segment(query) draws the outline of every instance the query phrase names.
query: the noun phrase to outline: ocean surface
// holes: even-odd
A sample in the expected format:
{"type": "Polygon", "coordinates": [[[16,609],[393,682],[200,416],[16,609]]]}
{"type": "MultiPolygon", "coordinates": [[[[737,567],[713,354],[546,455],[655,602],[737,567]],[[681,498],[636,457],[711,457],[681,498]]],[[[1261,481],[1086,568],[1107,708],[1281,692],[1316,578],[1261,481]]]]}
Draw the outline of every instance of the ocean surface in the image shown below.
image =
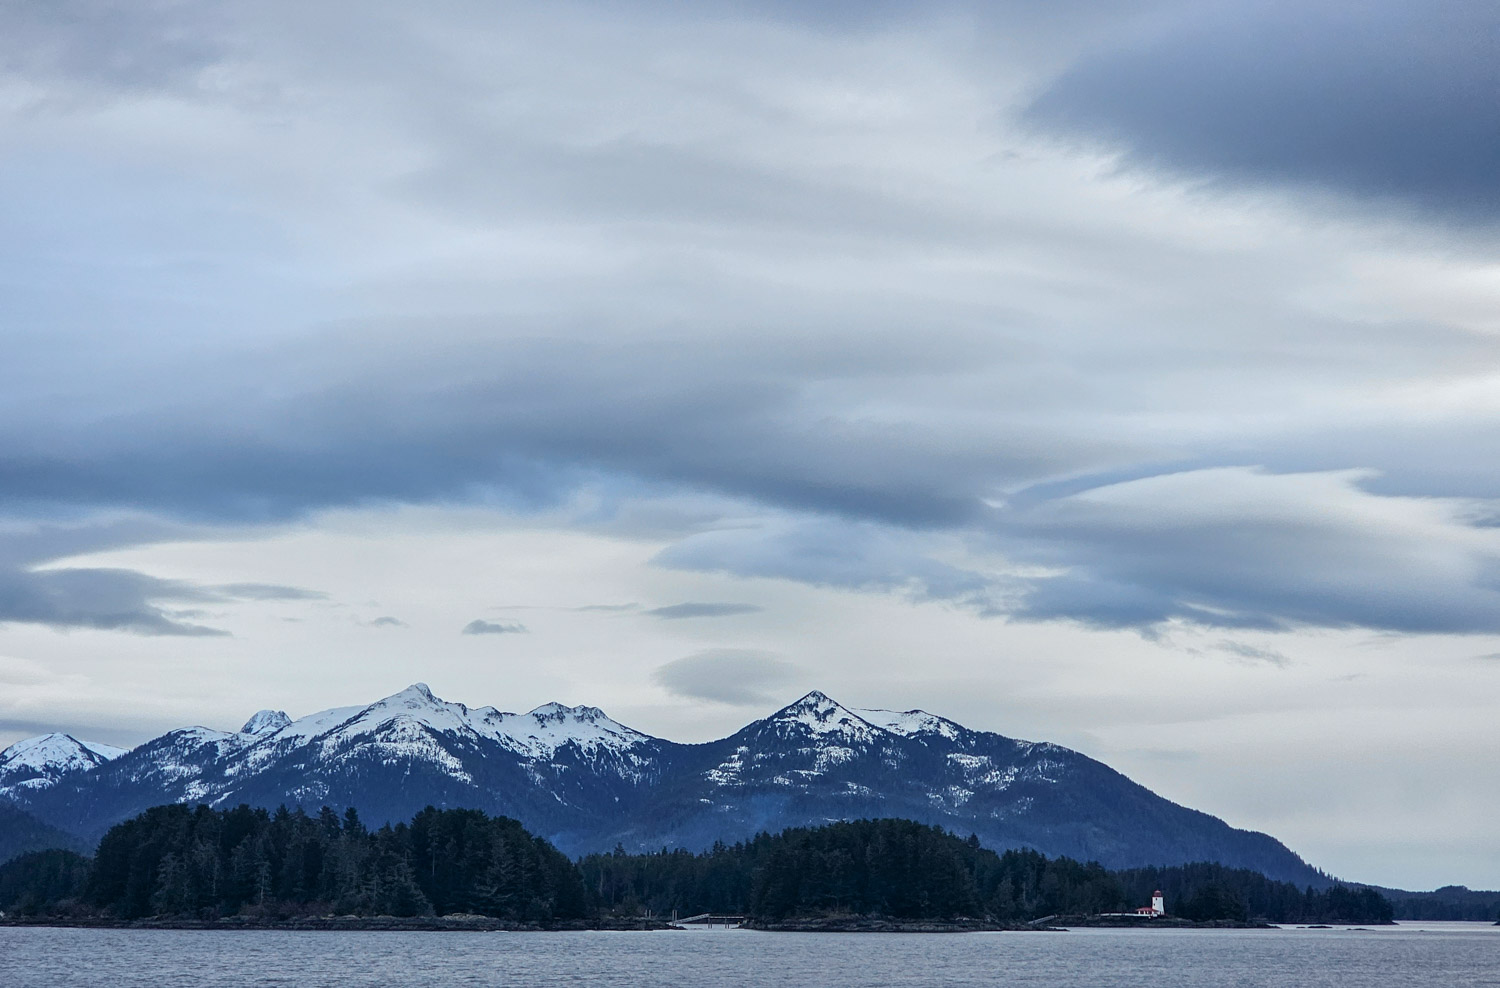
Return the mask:
{"type": "Polygon", "coordinates": [[[849,986],[1062,986],[1066,988],[1177,988],[1263,986],[1282,988],[1427,988],[1500,987],[1500,927],[1459,923],[1427,923],[1368,929],[1229,931],[1169,930],[1077,930],[1060,933],[927,934],[772,934],[735,930],[633,933],[388,933],[137,931],[0,928],[0,984],[7,988],[81,988],[85,986],[392,986],[629,986],[832,988],[849,986]]]}

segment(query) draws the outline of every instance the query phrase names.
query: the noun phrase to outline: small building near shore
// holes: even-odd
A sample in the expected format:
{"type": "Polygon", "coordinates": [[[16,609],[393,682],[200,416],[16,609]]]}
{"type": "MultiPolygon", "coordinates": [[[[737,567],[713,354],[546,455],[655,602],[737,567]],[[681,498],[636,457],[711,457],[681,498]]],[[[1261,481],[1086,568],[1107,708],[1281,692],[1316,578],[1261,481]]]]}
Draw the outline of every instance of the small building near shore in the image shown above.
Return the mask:
{"type": "Polygon", "coordinates": [[[1139,907],[1132,912],[1114,913],[1103,913],[1098,915],[1105,917],[1157,918],[1165,915],[1164,894],[1158,890],[1153,893],[1150,905],[1139,907]]]}
{"type": "Polygon", "coordinates": [[[1156,917],[1165,915],[1164,902],[1164,898],[1163,894],[1160,890],[1156,890],[1153,894],[1151,904],[1147,906],[1140,907],[1135,910],[1136,915],[1156,917]]]}

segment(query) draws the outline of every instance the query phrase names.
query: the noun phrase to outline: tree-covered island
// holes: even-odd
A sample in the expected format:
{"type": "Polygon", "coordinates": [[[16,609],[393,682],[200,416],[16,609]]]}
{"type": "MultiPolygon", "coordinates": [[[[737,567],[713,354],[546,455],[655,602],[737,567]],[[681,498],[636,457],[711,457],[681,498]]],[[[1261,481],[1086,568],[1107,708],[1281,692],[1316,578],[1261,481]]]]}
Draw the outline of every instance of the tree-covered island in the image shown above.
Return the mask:
{"type": "Polygon", "coordinates": [[[8,922],[192,925],[298,925],[521,928],[664,925],[664,919],[705,914],[740,917],[760,928],[968,929],[1022,927],[1036,921],[1130,911],[1163,889],[1169,916],[1198,923],[1383,923],[1392,920],[1392,904],[1370,888],[1299,889],[1252,872],[1208,864],[1117,871],[1027,851],[996,853],[967,838],[907,820],[865,820],[786,830],[698,853],[680,850],[634,855],[621,849],[572,861],[514,820],[471,810],[425,809],[407,823],[368,828],[354,811],[311,814],[298,810],[159,806],[110,829],[91,859],[67,850],[36,851],[0,865],[0,908],[8,922]]]}

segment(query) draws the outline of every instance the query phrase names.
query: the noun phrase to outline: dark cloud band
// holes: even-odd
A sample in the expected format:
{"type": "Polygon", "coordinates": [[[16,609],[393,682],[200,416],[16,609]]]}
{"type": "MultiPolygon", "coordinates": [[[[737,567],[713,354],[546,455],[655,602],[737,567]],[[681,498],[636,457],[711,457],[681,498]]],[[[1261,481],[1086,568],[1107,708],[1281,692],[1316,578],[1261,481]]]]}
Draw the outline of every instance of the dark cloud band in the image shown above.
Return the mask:
{"type": "Polygon", "coordinates": [[[1029,108],[1028,119],[1040,127],[1125,150],[1133,164],[1233,182],[1289,184],[1404,205],[1451,223],[1500,221],[1500,60],[1494,53],[1500,30],[1500,7],[1468,0],[1341,2],[1328,4],[1257,2],[1197,5],[1164,22],[1165,29],[1086,57],[1054,81],[1029,108]]]}
{"type": "Polygon", "coordinates": [[[461,629],[461,635],[490,635],[523,633],[527,631],[526,627],[518,623],[511,623],[493,622],[481,619],[475,619],[461,629]]]}

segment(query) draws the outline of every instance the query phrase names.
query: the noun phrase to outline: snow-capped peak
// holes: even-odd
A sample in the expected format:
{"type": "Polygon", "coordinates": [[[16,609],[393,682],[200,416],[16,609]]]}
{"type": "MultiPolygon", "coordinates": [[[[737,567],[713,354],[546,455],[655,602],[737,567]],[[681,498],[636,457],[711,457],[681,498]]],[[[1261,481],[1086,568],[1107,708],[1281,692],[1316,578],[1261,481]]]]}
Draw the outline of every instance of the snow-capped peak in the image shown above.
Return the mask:
{"type": "Polygon", "coordinates": [[[387,701],[401,699],[408,702],[417,703],[427,702],[432,703],[443,703],[433,693],[428,685],[423,682],[416,682],[388,698],[387,701]]]}
{"type": "Polygon", "coordinates": [[[12,788],[34,790],[50,787],[66,776],[95,768],[126,753],[127,749],[91,742],[83,742],[65,733],[52,733],[21,741],[0,752],[0,792],[12,788]]]}
{"type": "Polygon", "coordinates": [[[461,730],[470,726],[470,711],[464,704],[445,701],[435,696],[427,685],[420,682],[366,706],[344,722],[336,725],[340,734],[352,734],[372,730],[396,720],[411,721],[439,731],[461,730]]]}
{"type": "Polygon", "coordinates": [[[247,735],[262,735],[274,733],[292,723],[291,719],[284,711],[265,709],[257,712],[241,727],[239,733],[247,735]]]}
{"type": "Polygon", "coordinates": [[[51,733],[18,742],[0,752],[0,769],[10,771],[26,768],[39,770],[52,769],[67,771],[90,768],[123,755],[129,750],[93,742],[84,742],[64,733],[51,733]]]}
{"type": "Polygon", "coordinates": [[[529,712],[530,716],[540,719],[553,719],[560,720],[572,718],[592,721],[607,717],[599,707],[585,706],[568,706],[558,702],[551,702],[541,705],[529,712]]]}
{"type": "Polygon", "coordinates": [[[874,731],[871,725],[856,713],[846,708],[819,691],[813,691],[767,718],[771,724],[794,725],[815,736],[836,735],[848,738],[869,739],[874,731]]]}
{"type": "Polygon", "coordinates": [[[396,733],[407,739],[402,743],[423,745],[407,736],[413,728],[425,728],[431,732],[483,737],[532,758],[549,759],[570,742],[591,755],[601,748],[619,753],[649,738],[614,721],[597,707],[547,703],[524,714],[501,712],[493,707],[473,708],[436,697],[425,683],[417,683],[365,707],[329,710],[291,722],[265,736],[270,740],[258,745],[252,762],[274,756],[274,747],[318,739],[320,743],[336,745],[366,735],[396,733]]]}
{"type": "Polygon", "coordinates": [[[531,756],[549,758],[570,742],[589,754],[601,749],[620,752],[648,739],[646,735],[613,721],[598,706],[569,706],[554,702],[539,706],[525,714],[503,713],[490,708],[474,712],[475,729],[531,756]]]}

